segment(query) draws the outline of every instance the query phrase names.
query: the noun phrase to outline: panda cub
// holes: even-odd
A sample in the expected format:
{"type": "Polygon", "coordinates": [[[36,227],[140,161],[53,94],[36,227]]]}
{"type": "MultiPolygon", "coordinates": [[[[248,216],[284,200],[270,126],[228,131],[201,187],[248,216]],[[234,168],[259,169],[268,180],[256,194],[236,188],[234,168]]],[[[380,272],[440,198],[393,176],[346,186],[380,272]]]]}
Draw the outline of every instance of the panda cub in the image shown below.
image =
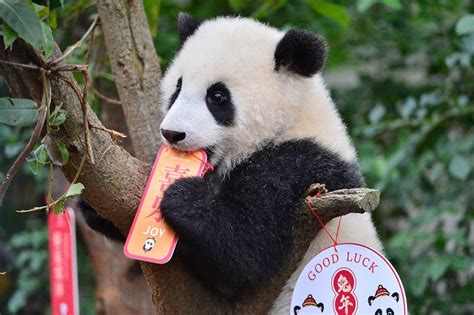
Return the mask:
{"type": "MultiPolygon", "coordinates": [[[[165,116],[160,128],[164,143],[179,150],[190,151],[205,149],[215,170],[203,177],[178,179],[164,194],[160,207],[165,221],[175,230],[179,237],[177,252],[195,275],[211,288],[231,299],[238,297],[242,291],[263,284],[277,274],[289,260],[293,248],[299,203],[304,192],[311,183],[324,183],[329,190],[364,186],[364,181],[359,171],[355,150],[320,74],[326,58],[326,44],[322,38],[304,30],[281,31],[248,18],[234,17],[222,17],[201,22],[186,14],[180,14],[178,23],[182,46],[162,80],[162,106],[165,116]]],[[[352,214],[344,217],[339,234],[339,240],[361,243],[382,251],[370,214],[352,214]]],[[[289,312],[293,288],[304,265],[316,254],[333,243],[325,233],[319,233],[315,237],[300,265],[288,281],[273,307],[272,313],[289,312]]],[[[326,225],[334,234],[338,224],[334,220],[326,225]]]]}

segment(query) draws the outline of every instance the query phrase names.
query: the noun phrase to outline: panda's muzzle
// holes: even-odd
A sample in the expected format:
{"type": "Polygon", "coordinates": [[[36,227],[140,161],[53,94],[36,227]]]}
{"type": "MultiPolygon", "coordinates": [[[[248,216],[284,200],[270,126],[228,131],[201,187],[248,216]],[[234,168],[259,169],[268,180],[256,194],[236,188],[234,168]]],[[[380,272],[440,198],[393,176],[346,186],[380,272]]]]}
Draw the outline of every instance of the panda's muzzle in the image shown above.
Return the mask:
{"type": "Polygon", "coordinates": [[[161,132],[164,138],[171,144],[175,144],[185,139],[186,135],[186,133],[184,132],[175,131],[163,129],[161,129],[161,132]]]}

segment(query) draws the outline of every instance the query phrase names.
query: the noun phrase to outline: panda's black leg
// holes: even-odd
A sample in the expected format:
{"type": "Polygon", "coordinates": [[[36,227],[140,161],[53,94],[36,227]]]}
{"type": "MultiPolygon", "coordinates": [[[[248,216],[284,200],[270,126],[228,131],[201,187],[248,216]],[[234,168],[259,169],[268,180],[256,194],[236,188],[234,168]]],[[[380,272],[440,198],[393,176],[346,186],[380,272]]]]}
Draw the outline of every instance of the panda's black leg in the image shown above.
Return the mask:
{"type": "Polygon", "coordinates": [[[98,232],[115,241],[124,242],[125,238],[119,230],[109,221],[105,219],[98,215],[96,211],[81,197],[78,204],[81,210],[83,216],[87,224],[94,230],[98,232]]]}

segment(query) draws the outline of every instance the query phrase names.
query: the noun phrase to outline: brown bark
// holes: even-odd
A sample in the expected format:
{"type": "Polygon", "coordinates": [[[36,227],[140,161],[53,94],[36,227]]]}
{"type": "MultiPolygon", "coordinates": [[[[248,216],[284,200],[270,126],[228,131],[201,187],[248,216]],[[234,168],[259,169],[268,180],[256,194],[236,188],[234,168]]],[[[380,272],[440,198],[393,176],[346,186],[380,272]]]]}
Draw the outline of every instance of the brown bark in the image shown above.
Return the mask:
{"type": "Polygon", "coordinates": [[[158,104],[160,97],[160,84],[161,72],[158,58],[155,52],[152,38],[147,21],[142,2],[136,1],[98,0],[97,6],[101,22],[101,26],[110,60],[115,82],[123,109],[136,156],[141,160],[147,162],[152,162],[161,143],[159,128],[162,117],[158,104]]]}
{"type": "MultiPolygon", "coordinates": [[[[201,285],[183,266],[178,257],[174,257],[172,261],[165,265],[141,263],[157,313],[162,314],[223,314],[227,313],[258,314],[266,312],[285,280],[295,267],[310,242],[321,226],[314,221],[307,220],[312,215],[307,208],[302,208],[302,212],[293,259],[288,265],[271,283],[246,294],[243,299],[236,304],[232,305],[215,295],[201,285]]],[[[108,134],[94,128],[90,134],[96,163],[92,165],[87,161],[78,180],[86,186],[84,194],[89,203],[104,217],[113,222],[125,236],[129,229],[150,169],[149,165],[134,158],[114,143],[108,134]]],[[[52,77],[53,107],[61,104],[68,113],[67,121],[54,136],[66,144],[71,154],[69,163],[63,170],[69,180],[75,175],[79,163],[86,151],[83,136],[82,115],[79,101],[70,87],[62,81],[52,77]]],[[[7,65],[0,65],[1,74],[10,73],[6,80],[15,95],[34,98],[42,92],[35,71],[22,71],[7,65]],[[20,81],[27,81],[28,85],[16,84],[20,81]]],[[[17,42],[11,51],[4,51],[1,46],[0,58],[4,60],[14,60],[25,64],[32,60],[31,51],[21,42],[17,42]]],[[[367,211],[357,207],[349,209],[330,205],[329,210],[320,215],[324,223],[344,213],[367,211]]],[[[139,145],[134,138],[149,137],[149,131],[157,132],[156,128],[148,127],[131,137],[137,150],[139,145]]],[[[159,120],[153,120],[153,115],[143,115],[142,119],[134,123],[150,126],[159,124],[159,120]]],[[[102,126],[95,114],[89,111],[88,119],[93,125],[102,126]]],[[[112,4],[100,3],[99,7],[103,5],[111,10],[119,10],[112,4]]],[[[152,150],[154,155],[156,147],[148,145],[141,150],[152,150]]],[[[127,14],[116,12],[117,17],[127,18],[127,14]]],[[[136,106],[141,106],[141,101],[135,101],[136,106]]],[[[137,2],[132,1],[131,7],[136,6],[137,2]]],[[[142,9],[134,9],[138,12],[144,13],[142,9]]],[[[55,56],[59,56],[59,51],[55,51],[55,56]]],[[[137,85],[136,89],[146,85],[137,85]]],[[[125,102],[121,94],[121,102],[125,102]]],[[[141,153],[146,157],[150,154],[141,153]]],[[[117,32],[127,31],[118,29],[117,32]]],[[[127,48],[134,50],[133,46],[127,48]]],[[[143,14],[142,19],[147,19],[143,14]]],[[[128,27],[134,27],[132,23],[128,27]]]]}
{"type": "Polygon", "coordinates": [[[127,315],[152,314],[154,310],[149,291],[142,274],[139,265],[135,262],[121,255],[123,245],[109,240],[102,235],[92,230],[85,222],[82,216],[78,215],[77,222],[80,233],[84,236],[83,240],[87,248],[96,280],[96,304],[95,308],[98,315],[110,315],[119,314],[127,315]]]}

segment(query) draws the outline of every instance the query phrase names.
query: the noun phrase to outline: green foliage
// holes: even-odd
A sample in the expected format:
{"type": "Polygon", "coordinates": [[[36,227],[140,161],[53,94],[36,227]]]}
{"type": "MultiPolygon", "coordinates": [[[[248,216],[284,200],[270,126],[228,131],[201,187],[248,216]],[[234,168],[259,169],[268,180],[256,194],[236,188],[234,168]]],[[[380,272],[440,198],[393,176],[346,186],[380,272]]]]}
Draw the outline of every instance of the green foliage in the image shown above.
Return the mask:
{"type": "Polygon", "coordinates": [[[0,123],[7,124],[13,126],[21,126],[21,127],[33,125],[37,119],[37,108],[36,103],[31,100],[27,99],[18,99],[7,97],[2,97],[0,100],[0,123]]]}
{"type": "Polygon", "coordinates": [[[471,64],[474,53],[474,35],[467,25],[465,12],[473,9],[466,2],[418,3],[403,4],[403,14],[394,14],[391,7],[366,8],[362,15],[356,17],[351,24],[356,40],[351,47],[355,53],[350,56],[353,63],[363,65],[356,68],[358,83],[355,87],[334,90],[337,101],[350,125],[359,153],[361,166],[369,186],[381,189],[381,207],[375,213],[387,254],[398,270],[406,289],[410,311],[414,314],[443,314],[453,311],[460,314],[472,314],[473,266],[474,257],[472,233],[474,224],[472,192],[474,188],[472,172],[474,151],[474,75],[471,64]]]}
{"type": "Polygon", "coordinates": [[[67,117],[67,112],[64,110],[58,107],[56,107],[54,111],[51,114],[48,122],[50,127],[57,127],[64,123],[67,117]]]}
{"type": "Polygon", "coordinates": [[[7,310],[10,314],[15,314],[26,307],[29,300],[37,298],[41,296],[44,299],[48,299],[49,293],[39,291],[40,288],[47,286],[48,281],[47,262],[48,255],[47,248],[47,229],[41,221],[37,220],[32,220],[27,223],[26,229],[15,234],[9,241],[8,246],[15,257],[13,267],[7,272],[18,272],[18,277],[15,290],[8,301],[7,310]]]}
{"type": "Polygon", "coordinates": [[[14,40],[18,36],[30,44],[38,51],[44,51],[46,59],[50,56],[53,50],[53,45],[54,41],[52,36],[52,32],[50,27],[41,21],[38,15],[46,16],[49,9],[35,4],[31,7],[26,1],[14,0],[0,0],[0,17],[3,21],[4,25],[8,25],[7,30],[8,37],[4,37],[5,46],[8,47],[14,40]]]}

